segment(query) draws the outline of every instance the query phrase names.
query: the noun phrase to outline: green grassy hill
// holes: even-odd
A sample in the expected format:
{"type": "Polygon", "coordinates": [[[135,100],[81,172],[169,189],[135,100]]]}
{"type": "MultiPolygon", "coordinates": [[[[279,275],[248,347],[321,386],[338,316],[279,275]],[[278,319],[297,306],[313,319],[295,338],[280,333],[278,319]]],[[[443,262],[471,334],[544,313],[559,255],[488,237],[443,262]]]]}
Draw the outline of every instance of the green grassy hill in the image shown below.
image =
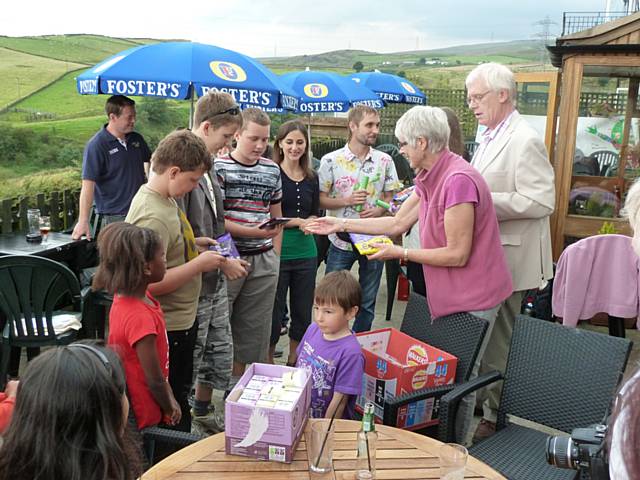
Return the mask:
{"type": "Polygon", "coordinates": [[[312,55],[304,55],[285,58],[281,57],[271,57],[259,59],[267,65],[286,65],[295,69],[307,67],[322,68],[327,67],[352,69],[353,64],[357,61],[361,61],[366,69],[385,67],[392,68],[404,67],[416,64],[422,59],[428,60],[435,58],[454,66],[459,62],[476,64],[482,61],[500,61],[504,63],[527,63],[539,60],[540,42],[530,40],[502,42],[458,46],[440,49],[387,53],[377,53],[359,50],[341,50],[312,55]]]}
{"type": "Polygon", "coordinates": [[[84,65],[73,62],[64,62],[58,60],[6,49],[0,47],[0,86],[0,109],[32,93],[56,80],[70,70],[74,70],[84,65]]]}
{"type": "Polygon", "coordinates": [[[29,37],[0,37],[0,46],[17,51],[47,58],[84,64],[89,65],[94,64],[120,51],[137,46],[147,42],[107,37],[95,35],[60,35],[29,37]]]}

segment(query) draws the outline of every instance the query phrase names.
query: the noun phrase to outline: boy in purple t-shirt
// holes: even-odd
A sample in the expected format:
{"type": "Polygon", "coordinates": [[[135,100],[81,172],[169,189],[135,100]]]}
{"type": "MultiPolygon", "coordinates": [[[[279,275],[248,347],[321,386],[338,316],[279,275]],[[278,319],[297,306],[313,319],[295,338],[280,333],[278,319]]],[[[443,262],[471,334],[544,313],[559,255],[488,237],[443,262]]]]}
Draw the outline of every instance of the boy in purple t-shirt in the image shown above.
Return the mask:
{"type": "Polygon", "coordinates": [[[355,397],[360,393],[364,368],[364,357],[359,343],[349,327],[349,322],[355,318],[361,302],[361,289],[357,280],[346,269],[327,274],[316,287],[314,299],[314,321],[308,328],[297,350],[298,358],[295,366],[310,370],[312,377],[311,416],[315,418],[332,417],[335,413],[337,418],[353,418],[355,397]]]}

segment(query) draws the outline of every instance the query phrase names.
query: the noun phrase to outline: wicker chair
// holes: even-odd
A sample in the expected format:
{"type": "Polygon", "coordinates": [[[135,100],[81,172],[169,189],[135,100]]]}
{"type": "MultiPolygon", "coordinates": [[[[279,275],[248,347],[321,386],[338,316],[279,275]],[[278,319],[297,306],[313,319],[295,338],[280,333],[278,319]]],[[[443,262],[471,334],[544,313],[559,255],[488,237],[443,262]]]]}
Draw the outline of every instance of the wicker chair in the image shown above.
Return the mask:
{"type": "MultiPolygon", "coordinates": [[[[432,321],[427,302],[425,297],[413,292],[410,296],[402,322],[401,331],[410,336],[458,357],[455,380],[454,384],[421,390],[399,396],[384,404],[383,424],[395,426],[397,422],[398,410],[402,407],[414,402],[434,397],[434,417],[437,416],[439,399],[445,394],[452,391],[456,385],[462,384],[468,380],[489,324],[484,320],[467,313],[458,313],[439,318],[432,321]]],[[[425,428],[422,432],[434,437],[437,433],[437,426],[425,428]]]]}
{"type": "Polygon", "coordinates": [[[442,440],[453,441],[453,422],[460,398],[469,392],[503,378],[504,382],[497,420],[497,432],[469,449],[470,454],[489,465],[509,479],[535,480],[576,479],[580,473],[572,470],[564,470],[548,465],[545,458],[546,433],[508,422],[507,416],[511,415],[568,433],[574,429],[602,422],[610,406],[626,365],[631,348],[631,342],[625,339],[568,327],[519,315],[515,323],[505,375],[495,372],[479,377],[441,399],[440,410],[440,434],[442,440]]]}
{"type": "Polygon", "coordinates": [[[161,460],[165,456],[179,450],[204,438],[196,434],[156,426],[152,426],[139,431],[142,437],[143,445],[143,450],[148,467],[149,467],[161,460]],[[157,447],[164,452],[159,459],[156,453],[157,447]]]}

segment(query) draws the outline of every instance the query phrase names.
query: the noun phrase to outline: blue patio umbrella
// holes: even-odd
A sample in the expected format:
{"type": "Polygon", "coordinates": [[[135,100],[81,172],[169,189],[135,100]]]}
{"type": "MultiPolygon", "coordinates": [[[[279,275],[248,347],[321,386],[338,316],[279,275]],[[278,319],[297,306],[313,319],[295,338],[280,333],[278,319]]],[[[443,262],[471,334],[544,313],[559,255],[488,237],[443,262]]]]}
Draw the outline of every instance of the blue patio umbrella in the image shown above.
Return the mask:
{"type": "Polygon", "coordinates": [[[307,114],[322,113],[334,113],[347,112],[351,106],[358,104],[365,104],[375,108],[382,108],[385,104],[376,94],[367,88],[356,84],[348,78],[334,73],[308,70],[281,75],[283,82],[291,88],[300,98],[300,102],[298,112],[307,114]]]}
{"type": "Polygon", "coordinates": [[[298,107],[298,97],[280,78],[256,60],[237,52],[210,45],[188,42],[166,42],[135,47],[119,53],[97,64],[77,77],[77,89],[80,94],[117,94],[137,96],[148,96],[173,99],[193,99],[194,92],[200,97],[212,89],[230,93],[239,104],[267,109],[278,108],[295,111],[298,107]]]}
{"type": "Polygon", "coordinates": [[[427,104],[427,97],[417,86],[406,79],[396,75],[375,71],[352,74],[350,77],[355,82],[365,86],[378,94],[380,98],[389,103],[403,103],[421,105],[427,104]]]}

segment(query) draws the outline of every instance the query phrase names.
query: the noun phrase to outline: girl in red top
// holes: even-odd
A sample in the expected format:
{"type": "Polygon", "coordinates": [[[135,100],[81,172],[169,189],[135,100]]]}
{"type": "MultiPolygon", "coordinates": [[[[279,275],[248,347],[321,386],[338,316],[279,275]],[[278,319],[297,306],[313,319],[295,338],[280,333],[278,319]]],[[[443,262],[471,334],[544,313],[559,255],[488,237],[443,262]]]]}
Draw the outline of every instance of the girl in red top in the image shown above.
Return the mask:
{"type": "Polygon", "coordinates": [[[0,435],[3,434],[10,422],[14,407],[18,384],[18,381],[9,381],[6,385],[4,392],[0,392],[0,435]]]}
{"type": "Polygon", "coordinates": [[[115,296],[110,311],[108,345],[118,352],[124,364],[128,393],[137,424],[140,429],[163,422],[173,425],[180,421],[181,411],[168,382],[169,351],[164,316],[159,303],[147,290],[148,285],[162,280],[166,271],[165,251],[159,237],[153,230],[122,222],[117,222],[106,226],[100,233],[98,244],[100,263],[93,281],[93,288],[106,290],[115,296]]]}

